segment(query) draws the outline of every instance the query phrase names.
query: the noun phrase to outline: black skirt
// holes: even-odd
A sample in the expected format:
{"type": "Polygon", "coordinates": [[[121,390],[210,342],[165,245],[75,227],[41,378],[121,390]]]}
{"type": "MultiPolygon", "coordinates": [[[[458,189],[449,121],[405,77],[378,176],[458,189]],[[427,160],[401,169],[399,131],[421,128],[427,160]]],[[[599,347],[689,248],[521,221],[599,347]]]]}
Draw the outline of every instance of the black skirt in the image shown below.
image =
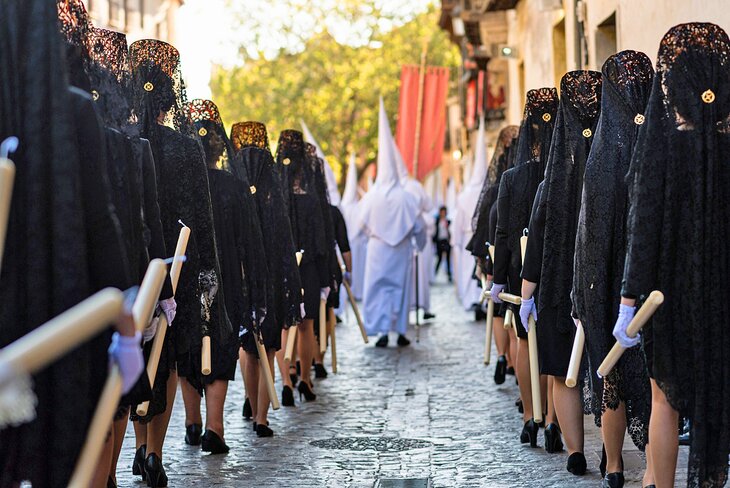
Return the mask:
{"type": "Polygon", "coordinates": [[[539,314],[537,324],[537,333],[540,368],[540,373],[558,377],[566,377],[570,360],[575,333],[575,328],[571,318],[567,317],[570,327],[556,327],[559,320],[565,321],[566,317],[557,317],[557,307],[546,307],[539,314]],[[560,329],[569,331],[565,333],[560,329]]]}

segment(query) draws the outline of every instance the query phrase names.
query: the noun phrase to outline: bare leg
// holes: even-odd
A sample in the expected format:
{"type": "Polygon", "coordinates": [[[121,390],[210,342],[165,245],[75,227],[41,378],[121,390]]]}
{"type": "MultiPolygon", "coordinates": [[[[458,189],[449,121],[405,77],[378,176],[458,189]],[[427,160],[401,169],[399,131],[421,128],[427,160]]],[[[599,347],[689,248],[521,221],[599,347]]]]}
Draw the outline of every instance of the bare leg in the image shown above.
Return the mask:
{"type": "Polygon", "coordinates": [[[312,354],[316,343],[313,327],[313,319],[304,319],[299,326],[298,339],[298,350],[301,368],[301,379],[307,383],[312,388],[311,375],[312,354]]]}
{"type": "Polygon", "coordinates": [[[109,431],[98,460],[96,468],[92,481],[91,486],[103,488],[106,487],[110,471],[113,452],[114,436],[112,425],[110,425],[110,429],[109,431]]]}
{"type": "Polygon", "coordinates": [[[202,425],[201,406],[201,396],[195,388],[184,378],[180,376],[180,382],[185,409],[185,427],[195,424],[202,425]]]}
{"type": "MultiPolygon", "coordinates": [[[[554,378],[550,376],[547,376],[547,387],[546,390],[547,406],[545,419],[546,425],[553,423],[557,424],[557,418],[555,412],[555,408],[553,396],[553,386],[554,378]]],[[[545,377],[547,375],[542,375],[541,378],[545,377]]]]}
{"type": "Polygon", "coordinates": [[[228,385],[228,380],[217,380],[205,387],[206,411],[206,430],[210,430],[216,433],[223,439],[224,437],[223,414],[224,405],[227,393],[228,385]]]}
{"type": "Polygon", "coordinates": [[[623,467],[621,464],[621,456],[626,428],[626,416],[625,405],[622,401],[616,410],[606,409],[602,416],[602,427],[601,429],[605,448],[607,461],[606,468],[607,473],[623,472],[623,467]]]}
{"type": "Polygon", "coordinates": [[[289,371],[291,364],[290,362],[285,360],[285,352],[288,339],[288,329],[282,329],[281,342],[282,347],[275,354],[283,386],[284,385],[293,388],[293,384],[289,375],[289,371]]]}
{"type": "Polygon", "coordinates": [[[143,445],[147,445],[147,426],[139,423],[140,422],[133,422],[133,426],[135,434],[135,449],[139,449],[143,445]]]}
{"type": "Polygon", "coordinates": [[[642,482],[642,486],[646,487],[647,486],[655,485],[655,481],[653,464],[650,446],[650,444],[647,444],[645,449],[646,455],[647,464],[646,469],[642,482]]]}
{"type": "Polygon", "coordinates": [[[515,333],[510,333],[509,336],[510,337],[509,346],[510,357],[508,361],[508,364],[513,367],[517,370],[519,340],[515,333]]]}
{"type": "Polygon", "coordinates": [[[569,454],[577,452],[583,452],[584,448],[584,438],[583,415],[579,389],[573,388],[566,387],[564,377],[555,377],[553,383],[553,397],[555,405],[556,414],[562,431],[569,454]]]}
{"type": "Polygon", "coordinates": [[[243,372],[244,380],[247,390],[247,395],[252,411],[252,418],[256,421],[259,389],[259,364],[258,359],[255,354],[245,352],[246,358],[246,367],[243,372]]]}
{"type": "Polygon", "coordinates": [[[520,396],[523,404],[523,423],[533,418],[531,387],[529,364],[529,356],[527,339],[518,339],[517,365],[515,370],[519,385],[520,396]]]}
{"type": "Polygon", "coordinates": [[[670,488],[674,486],[675,475],[678,451],[678,442],[677,427],[679,419],[678,412],[671,407],[664,393],[658,386],[655,381],[651,379],[652,397],[652,408],[649,431],[652,466],[657,488],[670,488]]]}
{"type": "Polygon", "coordinates": [[[167,408],[164,412],[154,417],[147,425],[147,456],[153,453],[158,455],[162,460],[162,452],[168,426],[174,403],[177,386],[178,378],[176,371],[171,371],[167,384],[167,408]]]}
{"type": "Polygon", "coordinates": [[[494,340],[497,350],[498,356],[506,356],[508,352],[509,342],[509,331],[504,329],[503,324],[505,320],[501,317],[494,317],[493,322],[493,328],[492,326],[494,340]]]}
{"type": "Polygon", "coordinates": [[[124,440],[124,438],[128,421],[128,413],[119,420],[113,422],[113,450],[109,475],[116,483],[116,473],[118,461],[124,440]]]}
{"type": "MultiPolygon", "coordinates": [[[[255,418],[257,424],[266,425],[268,424],[268,415],[270,400],[263,370],[264,369],[260,368],[258,386],[258,406],[255,418]]],[[[274,350],[267,350],[267,359],[272,370],[273,370],[274,350]]]]}

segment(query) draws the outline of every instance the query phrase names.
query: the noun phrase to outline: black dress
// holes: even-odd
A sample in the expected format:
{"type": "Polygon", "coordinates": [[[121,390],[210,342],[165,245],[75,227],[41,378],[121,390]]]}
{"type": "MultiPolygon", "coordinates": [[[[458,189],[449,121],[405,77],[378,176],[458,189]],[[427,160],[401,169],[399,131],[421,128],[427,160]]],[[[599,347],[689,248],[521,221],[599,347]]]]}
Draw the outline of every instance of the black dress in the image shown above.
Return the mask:
{"type": "Polygon", "coordinates": [[[651,400],[650,385],[642,353],[637,347],[627,350],[609,376],[601,379],[595,372],[615,342],[612,331],[617,316],[626,250],[626,235],[625,231],[628,202],[628,193],[625,181],[639,130],[642,126],[653,77],[651,61],[645,54],[634,51],[624,51],[609,58],[603,66],[602,109],[590,155],[586,163],[576,245],[572,297],[575,311],[582,324],[586,335],[588,408],[594,415],[598,426],[607,407],[615,411],[621,402],[625,403],[628,431],[637,447],[643,449],[647,441],[651,400]]]}
{"type": "MultiPolygon", "coordinates": [[[[501,178],[497,199],[493,205],[495,209],[494,237],[491,242],[495,242],[495,264],[493,268],[493,283],[504,284],[506,292],[517,295],[521,295],[522,254],[520,242],[524,229],[528,227],[532,207],[537,187],[543,177],[558,107],[558,98],[556,88],[543,88],[527,92],[527,99],[515,156],[515,167],[507,170],[501,178]]],[[[519,337],[526,338],[518,313],[514,317],[517,325],[516,332],[519,337]]]]}
{"type": "Polygon", "coordinates": [[[622,295],[641,299],[653,290],[662,291],[666,299],[642,333],[649,370],[671,405],[692,420],[687,487],[723,487],[727,482],[730,435],[730,338],[727,321],[730,316],[730,80],[730,39],[721,28],[713,24],[694,23],[676,26],[667,33],[660,44],[653,87],[647,108],[644,127],[639,136],[631,163],[629,185],[630,204],[627,232],[628,243],[622,295]]]}
{"type": "Polygon", "coordinates": [[[575,331],[575,326],[571,317],[572,307],[570,296],[572,284],[575,241],[585,163],[589,153],[600,111],[601,73],[589,71],[574,71],[566,74],[561,81],[561,96],[545,177],[545,184],[537,209],[538,218],[530,223],[527,256],[533,253],[539,254],[531,258],[529,267],[527,258],[522,275],[524,279],[539,283],[537,334],[542,374],[563,377],[567,374],[575,331]],[[529,243],[542,234],[542,249],[529,243]]]}
{"type": "MultiPolygon", "coordinates": [[[[250,186],[255,189],[253,196],[261,229],[268,273],[268,285],[271,289],[266,316],[261,326],[265,348],[277,350],[281,348],[281,330],[301,322],[301,284],[296,258],[290,223],[281,188],[281,183],[268,148],[264,149],[254,146],[248,146],[241,149],[233,161],[234,174],[248,174],[250,186]]],[[[248,345],[244,342],[244,349],[251,353],[256,353],[254,344],[248,345]]]]}
{"type": "MultiPolygon", "coordinates": [[[[341,254],[351,252],[345,219],[340,210],[337,206],[331,205],[331,211],[334,229],[334,240],[341,254]]],[[[331,290],[328,300],[328,307],[334,308],[338,308],[340,303],[340,295],[342,292],[342,283],[343,277],[335,249],[333,252],[334,265],[335,264],[339,273],[335,275],[337,281],[337,285],[335,289],[331,290]]]]}

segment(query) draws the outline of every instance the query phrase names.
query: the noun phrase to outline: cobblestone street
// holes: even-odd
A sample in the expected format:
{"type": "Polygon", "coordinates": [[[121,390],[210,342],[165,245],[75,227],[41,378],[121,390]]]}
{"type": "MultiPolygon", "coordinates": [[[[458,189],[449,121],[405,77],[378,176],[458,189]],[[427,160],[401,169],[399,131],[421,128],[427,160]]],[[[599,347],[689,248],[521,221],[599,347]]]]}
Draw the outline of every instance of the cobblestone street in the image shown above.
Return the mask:
{"type": "MultiPolygon", "coordinates": [[[[513,376],[501,387],[493,383],[493,367],[482,366],[484,327],[458,306],[452,287],[441,281],[432,289],[435,319],[421,329],[421,341],[401,350],[392,345],[386,350],[364,345],[351,313],[337,329],[339,374],[314,383],[318,401],[281,409],[269,416],[276,437],[259,440],[241,414],[243,391],[239,373],[230,388],[226,409],[226,440],[232,450],[228,455],[211,456],[184,444],[184,409],[179,391],[166,444],[164,462],[172,487],[203,486],[248,487],[516,487],[600,487],[599,465],[601,444],[598,431],[586,417],[586,454],[590,471],[583,477],[574,477],[565,470],[566,453],[548,455],[542,448],[532,449],[518,443],[521,420],[514,403],[519,394],[513,376]]],[[[140,478],[130,475],[135,440],[130,426],[118,470],[119,486],[143,486],[140,478]]],[[[640,487],[643,460],[627,438],[624,455],[628,487],[640,487]]],[[[685,485],[686,448],[681,449],[677,486],[685,485]]]]}

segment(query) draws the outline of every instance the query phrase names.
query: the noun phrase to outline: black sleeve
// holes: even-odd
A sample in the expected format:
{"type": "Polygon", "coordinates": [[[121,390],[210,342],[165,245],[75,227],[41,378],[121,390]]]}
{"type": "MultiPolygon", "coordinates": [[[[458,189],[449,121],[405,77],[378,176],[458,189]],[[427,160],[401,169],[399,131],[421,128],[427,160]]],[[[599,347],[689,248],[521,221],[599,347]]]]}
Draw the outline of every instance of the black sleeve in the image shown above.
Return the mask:
{"type": "Polygon", "coordinates": [[[509,264],[511,260],[511,251],[508,242],[508,233],[510,218],[510,188],[507,178],[503,177],[500,183],[499,194],[496,202],[497,216],[493,240],[495,247],[493,278],[494,283],[503,284],[507,283],[509,264]]]}
{"type": "Polygon", "coordinates": [[[332,208],[333,220],[335,227],[335,238],[341,253],[350,252],[351,248],[350,247],[347,230],[346,223],[342,214],[338,208],[333,206],[332,208]]]}
{"type": "Polygon", "coordinates": [[[105,140],[100,121],[94,109],[92,99],[84,92],[72,87],[70,89],[74,100],[75,118],[77,125],[76,131],[81,171],[81,181],[84,217],[91,284],[93,290],[97,291],[105,287],[112,286],[123,290],[132,286],[128,261],[125,249],[122,243],[120,225],[113,205],[110,199],[111,193],[107,170],[105,140]]]}
{"type": "Polygon", "coordinates": [[[522,273],[522,278],[535,283],[539,283],[541,275],[544,243],[545,217],[547,204],[546,199],[547,192],[544,191],[544,182],[539,185],[533,204],[532,213],[530,219],[529,230],[526,250],[522,273]]]}
{"type": "MultiPolygon", "coordinates": [[[[168,258],[164,237],[160,216],[160,212],[157,195],[156,173],[154,163],[154,159],[149,141],[145,139],[140,139],[140,144],[142,152],[142,173],[144,206],[143,210],[144,214],[144,223],[146,230],[149,234],[149,243],[147,247],[148,255],[150,260],[155,258],[164,259],[168,258]]],[[[173,294],[170,276],[167,272],[165,279],[159,298],[164,299],[171,298],[173,294]]]]}

